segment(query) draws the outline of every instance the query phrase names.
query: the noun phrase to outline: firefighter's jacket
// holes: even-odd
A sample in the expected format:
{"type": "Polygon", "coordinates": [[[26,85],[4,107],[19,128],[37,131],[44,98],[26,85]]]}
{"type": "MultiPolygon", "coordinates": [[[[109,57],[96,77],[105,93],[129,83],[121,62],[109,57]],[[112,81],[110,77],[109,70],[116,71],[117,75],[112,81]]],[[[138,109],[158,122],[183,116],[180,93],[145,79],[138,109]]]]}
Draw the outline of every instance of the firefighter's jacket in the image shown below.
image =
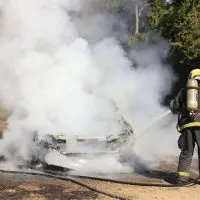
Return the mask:
{"type": "Polygon", "coordinates": [[[200,111],[198,111],[192,112],[187,110],[187,101],[186,103],[187,99],[187,90],[186,88],[182,88],[177,95],[173,100],[171,100],[170,104],[170,108],[172,112],[178,114],[178,117],[177,130],[180,132],[186,128],[193,127],[200,127],[200,111]]]}

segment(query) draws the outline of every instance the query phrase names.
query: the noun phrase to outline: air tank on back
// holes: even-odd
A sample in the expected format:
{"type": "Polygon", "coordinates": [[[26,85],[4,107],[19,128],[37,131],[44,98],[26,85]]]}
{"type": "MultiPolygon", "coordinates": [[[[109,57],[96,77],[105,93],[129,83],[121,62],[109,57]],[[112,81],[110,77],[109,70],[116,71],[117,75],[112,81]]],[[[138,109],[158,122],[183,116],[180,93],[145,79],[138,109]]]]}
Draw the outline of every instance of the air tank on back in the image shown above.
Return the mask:
{"type": "Polygon", "coordinates": [[[197,110],[199,108],[198,101],[198,81],[195,79],[188,79],[187,86],[187,109],[190,110],[197,110]]]}

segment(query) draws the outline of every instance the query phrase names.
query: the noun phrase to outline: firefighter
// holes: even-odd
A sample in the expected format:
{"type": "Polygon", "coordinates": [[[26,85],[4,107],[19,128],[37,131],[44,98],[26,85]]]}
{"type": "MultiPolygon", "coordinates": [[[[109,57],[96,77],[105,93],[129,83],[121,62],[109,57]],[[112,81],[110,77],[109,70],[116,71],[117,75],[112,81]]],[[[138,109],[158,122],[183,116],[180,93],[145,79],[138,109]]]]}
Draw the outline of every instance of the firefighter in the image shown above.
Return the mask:
{"type": "Polygon", "coordinates": [[[170,108],[172,112],[178,114],[178,118],[177,129],[181,134],[178,140],[178,146],[181,151],[179,158],[177,173],[177,178],[176,183],[179,184],[185,183],[189,181],[190,173],[190,168],[192,160],[195,144],[196,142],[198,149],[198,153],[199,167],[200,165],[200,94],[199,96],[200,88],[200,69],[193,69],[189,74],[187,82],[187,86],[181,89],[177,95],[170,103],[170,108]]]}

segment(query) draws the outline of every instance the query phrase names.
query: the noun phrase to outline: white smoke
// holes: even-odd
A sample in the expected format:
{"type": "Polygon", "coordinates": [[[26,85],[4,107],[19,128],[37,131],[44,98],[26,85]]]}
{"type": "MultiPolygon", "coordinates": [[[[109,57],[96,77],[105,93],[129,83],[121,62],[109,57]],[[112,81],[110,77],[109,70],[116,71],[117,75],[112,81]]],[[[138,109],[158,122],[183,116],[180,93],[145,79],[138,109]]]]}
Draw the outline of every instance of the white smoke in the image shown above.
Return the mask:
{"type": "MultiPolygon", "coordinates": [[[[0,32],[0,102],[12,113],[8,120],[9,130],[5,135],[4,143],[1,147],[4,152],[8,143],[16,147],[16,154],[26,158],[28,155],[29,133],[36,130],[42,134],[63,132],[68,134],[101,136],[113,133],[119,133],[121,129],[113,102],[113,100],[119,109],[120,114],[126,118],[136,130],[140,130],[152,119],[167,110],[160,105],[163,96],[170,91],[173,78],[170,70],[163,65],[159,54],[162,49],[156,47],[156,45],[145,50],[134,51],[128,56],[121,46],[112,27],[117,21],[113,15],[108,18],[102,13],[93,13],[80,18],[77,13],[85,13],[88,1],[68,0],[11,0],[9,1],[1,1],[0,7],[1,11],[0,32]],[[132,60],[140,66],[134,70],[132,60]],[[74,18],[72,13],[77,14],[74,18]]],[[[117,34],[121,34],[126,37],[124,29],[125,25],[120,25],[117,34]]]]}

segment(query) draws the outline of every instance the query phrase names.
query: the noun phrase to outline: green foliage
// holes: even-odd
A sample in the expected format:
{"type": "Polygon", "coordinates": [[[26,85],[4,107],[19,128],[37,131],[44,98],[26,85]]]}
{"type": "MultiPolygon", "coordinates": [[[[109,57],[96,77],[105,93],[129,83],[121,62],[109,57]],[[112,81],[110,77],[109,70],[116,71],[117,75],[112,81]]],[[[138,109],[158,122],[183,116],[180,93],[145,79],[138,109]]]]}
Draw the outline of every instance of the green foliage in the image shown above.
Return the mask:
{"type": "Polygon", "coordinates": [[[93,4],[96,4],[99,8],[99,6],[102,7],[102,10],[108,10],[109,12],[116,13],[127,4],[130,0],[91,0],[93,4]]]}
{"type": "Polygon", "coordinates": [[[132,47],[142,42],[143,43],[148,43],[150,40],[150,33],[139,33],[137,34],[136,34],[129,36],[128,43],[129,46],[132,47]]]}
{"type": "Polygon", "coordinates": [[[151,7],[151,11],[152,12],[148,13],[149,23],[152,29],[159,29],[159,28],[161,25],[162,20],[165,15],[166,15],[168,11],[164,6],[163,2],[160,0],[150,0],[149,3],[149,4],[151,7]]]}
{"type": "Polygon", "coordinates": [[[159,2],[162,2],[158,0],[151,0],[152,9],[149,15],[149,21],[152,29],[157,29],[161,32],[162,36],[169,40],[171,44],[171,55],[177,55],[176,59],[180,62],[186,63],[190,62],[198,65],[200,58],[200,1],[192,0],[194,1],[188,0],[177,1],[174,3],[165,5],[159,2]]]}
{"type": "Polygon", "coordinates": [[[172,24],[172,28],[173,32],[172,33],[174,36],[171,41],[172,41],[172,47],[176,53],[178,51],[181,53],[182,57],[181,61],[191,61],[200,58],[200,4],[199,2],[199,7],[197,6],[192,5],[189,0],[187,0],[181,4],[176,10],[175,14],[175,18],[172,24]]]}
{"type": "Polygon", "coordinates": [[[137,1],[129,0],[92,0],[95,2],[100,2],[103,7],[110,12],[120,15],[121,11],[124,7],[128,7],[133,11],[132,15],[131,24],[129,20],[129,31],[130,36],[127,42],[130,47],[132,47],[142,42],[151,42],[154,40],[152,32],[158,32],[165,38],[169,41],[171,46],[170,51],[171,58],[173,58],[173,61],[185,63],[192,63],[195,65],[200,63],[200,0],[173,0],[169,3],[164,0],[147,0],[149,4],[146,4],[146,0],[137,1]],[[137,3],[140,10],[144,5],[148,5],[144,10],[141,17],[139,15],[139,33],[134,34],[134,27],[136,26],[135,15],[135,3],[137,3]],[[149,29],[146,29],[146,16],[148,19],[149,29]],[[144,22],[145,24],[145,28],[143,28],[144,22]]]}

